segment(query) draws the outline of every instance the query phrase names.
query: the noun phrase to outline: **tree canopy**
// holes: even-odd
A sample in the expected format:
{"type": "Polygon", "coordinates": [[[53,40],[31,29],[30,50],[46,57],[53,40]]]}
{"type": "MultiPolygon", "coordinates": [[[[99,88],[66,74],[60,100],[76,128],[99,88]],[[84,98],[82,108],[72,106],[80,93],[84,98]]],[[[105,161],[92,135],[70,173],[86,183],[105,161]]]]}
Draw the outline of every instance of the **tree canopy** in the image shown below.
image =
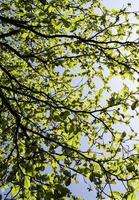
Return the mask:
{"type": "Polygon", "coordinates": [[[133,16],[137,21],[139,17],[137,12],[129,12],[128,7],[117,10],[106,8],[100,0],[29,0],[1,0],[0,5],[0,126],[0,187],[3,192],[0,199],[26,199],[35,200],[40,199],[55,200],[74,199],[83,199],[72,192],[72,183],[78,184],[78,177],[82,176],[90,195],[95,194],[96,199],[121,199],[136,200],[139,187],[139,173],[138,169],[139,159],[139,145],[137,141],[137,133],[131,125],[131,120],[139,115],[138,102],[139,86],[134,90],[124,82],[120,91],[114,91],[110,82],[117,75],[121,80],[129,80],[138,86],[139,62],[139,38],[133,39],[132,35],[139,25],[130,20],[133,16]]]}

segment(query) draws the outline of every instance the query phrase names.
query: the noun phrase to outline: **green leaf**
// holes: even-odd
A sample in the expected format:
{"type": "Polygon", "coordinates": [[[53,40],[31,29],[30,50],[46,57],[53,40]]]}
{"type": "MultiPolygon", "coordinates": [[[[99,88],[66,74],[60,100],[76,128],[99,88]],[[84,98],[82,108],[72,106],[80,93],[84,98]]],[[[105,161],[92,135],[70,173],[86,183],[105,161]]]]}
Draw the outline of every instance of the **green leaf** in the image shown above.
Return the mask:
{"type": "Polygon", "coordinates": [[[115,191],[113,191],[113,196],[118,200],[122,200],[122,196],[119,192],[115,191]]]}
{"type": "Polygon", "coordinates": [[[138,101],[136,101],[131,105],[131,109],[134,110],[135,110],[138,105],[138,101]]]}
{"type": "Polygon", "coordinates": [[[127,166],[127,170],[130,172],[133,172],[135,170],[135,166],[132,164],[131,164],[127,166]]]}
{"type": "Polygon", "coordinates": [[[138,200],[138,197],[136,192],[132,192],[134,193],[129,194],[127,198],[127,200],[138,200]]]}
{"type": "Polygon", "coordinates": [[[69,177],[71,177],[71,173],[67,170],[65,170],[64,169],[63,174],[69,177]]]}
{"type": "Polygon", "coordinates": [[[30,187],[30,177],[29,176],[25,176],[24,181],[24,187],[27,189],[31,188],[30,187]]]}
{"type": "Polygon", "coordinates": [[[20,189],[20,187],[18,186],[14,187],[13,187],[11,191],[12,195],[15,196],[16,196],[20,189]]]}
{"type": "Polygon", "coordinates": [[[92,183],[95,179],[95,176],[93,172],[92,172],[89,177],[89,179],[92,183]]]}
{"type": "Polygon", "coordinates": [[[65,180],[65,185],[68,186],[71,184],[71,178],[69,178],[65,180]]]}
{"type": "Polygon", "coordinates": [[[2,192],[4,192],[7,188],[8,190],[8,184],[5,184],[2,188],[2,192]]]}

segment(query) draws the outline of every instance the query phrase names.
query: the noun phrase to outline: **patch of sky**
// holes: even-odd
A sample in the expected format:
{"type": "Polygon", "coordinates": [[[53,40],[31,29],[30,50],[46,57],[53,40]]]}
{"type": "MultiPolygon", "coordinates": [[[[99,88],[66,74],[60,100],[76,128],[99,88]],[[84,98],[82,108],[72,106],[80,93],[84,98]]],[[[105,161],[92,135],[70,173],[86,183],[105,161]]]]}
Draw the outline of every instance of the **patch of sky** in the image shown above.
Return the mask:
{"type": "Polygon", "coordinates": [[[69,74],[71,74],[75,75],[79,73],[81,69],[80,65],[79,64],[78,66],[76,66],[70,70],[69,74]]]}
{"type": "Polygon", "coordinates": [[[91,2],[88,2],[82,6],[84,10],[85,9],[89,9],[90,5],[91,7],[91,2]]]}
{"type": "Polygon", "coordinates": [[[95,85],[95,89],[98,90],[102,88],[103,88],[104,85],[102,79],[96,76],[97,77],[92,78],[92,80],[95,85]]]}
{"type": "Polygon", "coordinates": [[[113,0],[103,0],[104,5],[108,8],[111,9],[112,8],[116,9],[120,9],[128,6],[129,4],[130,9],[130,10],[135,11],[138,7],[139,9],[139,1],[137,0],[115,0],[117,1],[113,0]],[[130,7],[129,3],[130,4],[132,5],[130,7]]]}
{"type": "Polygon", "coordinates": [[[109,81],[108,86],[110,86],[113,91],[116,92],[120,91],[122,89],[123,85],[123,84],[120,77],[116,76],[114,77],[109,81]]]}
{"type": "Polygon", "coordinates": [[[107,66],[103,65],[103,71],[102,72],[104,77],[108,77],[110,75],[110,71],[107,66]]]}
{"type": "Polygon", "coordinates": [[[124,80],[123,81],[119,75],[116,75],[118,76],[114,76],[108,83],[108,86],[110,86],[112,90],[112,91],[117,92],[119,92],[124,86],[125,85],[131,89],[129,90],[135,91],[137,87],[137,83],[133,81],[128,79],[128,78],[124,80]]]}
{"type": "MultiPolygon", "coordinates": [[[[87,193],[87,183],[86,185],[87,181],[81,176],[79,175],[78,174],[77,179],[79,183],[72,183],[69,187],[69,188],[72,192],[72,194],[79,197],[79,196],[83,198],[85,200],[95,200],[96,198],[95,199],[96,195],[96,191],[93,189],[92,191],[88,191],[87,193]]],[[[91,188],[93,184],[91,182],[91,188]]],[[[88,189],[89,187],[89,186],[88,184],[88,189]]],[[[89,180],[88,183],[89,184],[89,180]]]]}
{"type": "Polygon", "coordinates": [[[101,101],[100,102],[101,107],[105,107],[107,105],[107,101],[110,97],[111,96],[110,92],[104,91],[102,94],[103,97],[101,101]]]}
{"type": "Polygon", "coordinates": [[[139,121],[139,117],[137,116],[136,116],[130,120],[130,125],[134,130],[134,131],[138,133],[139,129],[139,125],[138,127],[139,121]]]}
{"type": "Polygon", "coordinates": [[[65,71],[64,67],[60,66],[56,67],[55,66],[55,70],[59,75],[63,75],[64,71],[65,71]]]}
{"type": "Polygon", "coordinates": [[[117,123],[113,125],[112,124],[112,128],[116,131],[119,130],[117,131],[122,132],[124,130],[126,132],[130,132],[130,128],[125,124],[118,122],[120,123],[117,123]]]}
{"type": "Polygon", "coordinates": [[[83,135],[81,138],[81,143],[80,150],[84,152],[88,150],[88,143],[89,141],[87,136],[83,135]]]}
{"type": "Polygon", "coordinates": [[[87,78],[79,76],[74,78],[73,77],[72,84],[72,85],[74,88],[79,87],[87,81],[87,78]]]}

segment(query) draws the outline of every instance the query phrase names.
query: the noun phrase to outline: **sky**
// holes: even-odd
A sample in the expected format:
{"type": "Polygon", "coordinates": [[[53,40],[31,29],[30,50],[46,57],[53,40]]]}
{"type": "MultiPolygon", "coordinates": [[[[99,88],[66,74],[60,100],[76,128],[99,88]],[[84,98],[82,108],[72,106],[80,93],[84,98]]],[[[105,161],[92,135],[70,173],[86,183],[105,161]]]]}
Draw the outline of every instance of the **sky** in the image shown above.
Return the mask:
{"type": "MultiPolygon", "coordinates": [[[[131,7],[128,9],[131,11],[139,11],[139,0],[103,0],[105,6],[110,9],[119,9],[125,7],[130,3],[131,3],[131,7]]],[[[81,176],[79,176],[79,178],[80,184],[73,184],[69,187],[72,189],[73,194],[74,194],[78,196],[79,195],[85,199],[83,200],[95,200],[96,192],[97,191],[94,191],[88,192],[86,188],[86,184],[81,176]]],[[[122,87],[122,82],[118,76],[114,76],[116,77],[112,79],[110,83],[111,88],[112,87],[114,91],[118,92],[122,87]]],[[[138,132],[138,126],[139,120],[136,116],[131,122],[131,126],[133,127],[136,132],[138,132]]],[[[134,90],[136,87],[134,83],[130,81],[124,81],[130,88],[134,90]]],[[[84,149],[87,144],[87,141],[83,141],[84,149]]],[[[120,191],[120,185],[115,186],[117,187],[117,191],[119,189],[120,191]]],[[[98,81],[100,80],[97,80],[97,85],[101,85],[100,81],[99,83],[98,81]]],[[[135,22],[135,19],[134,18],[130,19],[134,22],[135,22]]],[[[124,127],[118,127],[121,129],[124,127]]],[[[133,39],[135,36],[136,35],[133,35],[133,39]]],[[[110,199],[105,199],[108,200],[110,199]]],[[[132,141],[131,142],[132,144],[132,141]]]]}
{"type": "Polygon", "coordinates": [[[104,4],[108,7],[106,8],[121,8],[125,6],[129,3],[131,3],[131,10],[135,10],[133,11],[138,10],[139,10],[139,1],[137,0],[103,0],[104,4]]]}

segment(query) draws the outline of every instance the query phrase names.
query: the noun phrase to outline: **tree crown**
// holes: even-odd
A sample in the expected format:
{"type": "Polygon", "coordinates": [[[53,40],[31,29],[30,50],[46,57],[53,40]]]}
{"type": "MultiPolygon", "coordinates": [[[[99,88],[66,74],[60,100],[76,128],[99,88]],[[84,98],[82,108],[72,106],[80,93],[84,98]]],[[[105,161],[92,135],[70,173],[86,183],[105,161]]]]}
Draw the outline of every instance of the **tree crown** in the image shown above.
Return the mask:
{"type": "Polygon", "coordinates": [[[138,66],[138,38],[132,40],[132,35],[137,25],[130,22],[131,14],[138,20],[138,12],[129,13],[128,8],[117,10],[108,10],[100,1],[80,0],[44,1],[46,0],[15,1],[7,0],[0,3],[1,10],[0,19],[0,58],[0,109],[1,117],[0,126],[1,162],[0,181],[1,187],[5,194],[5,199],[11,198],[16,199],[29,199],[33,200],[40,199],[81,199],[72,193],[71,185],[77,182],[79,176],[83,176],[88,191],[95,191],[96,199],[137,199],[138,181],[139,147],[137,143],[137,133],[131,125],[131,121],[134,116],[138,116],[138,86],[134,91],[124,82],[120,91],[114,91],[110,83],[113,78],[119,76],[121,80],[129,80],[137,85],[138,66]],[[83,141],[87,139],[87,145],[83,147],[83,141]],[[120,191],[114,188],[120,186],[120,191]]]}

